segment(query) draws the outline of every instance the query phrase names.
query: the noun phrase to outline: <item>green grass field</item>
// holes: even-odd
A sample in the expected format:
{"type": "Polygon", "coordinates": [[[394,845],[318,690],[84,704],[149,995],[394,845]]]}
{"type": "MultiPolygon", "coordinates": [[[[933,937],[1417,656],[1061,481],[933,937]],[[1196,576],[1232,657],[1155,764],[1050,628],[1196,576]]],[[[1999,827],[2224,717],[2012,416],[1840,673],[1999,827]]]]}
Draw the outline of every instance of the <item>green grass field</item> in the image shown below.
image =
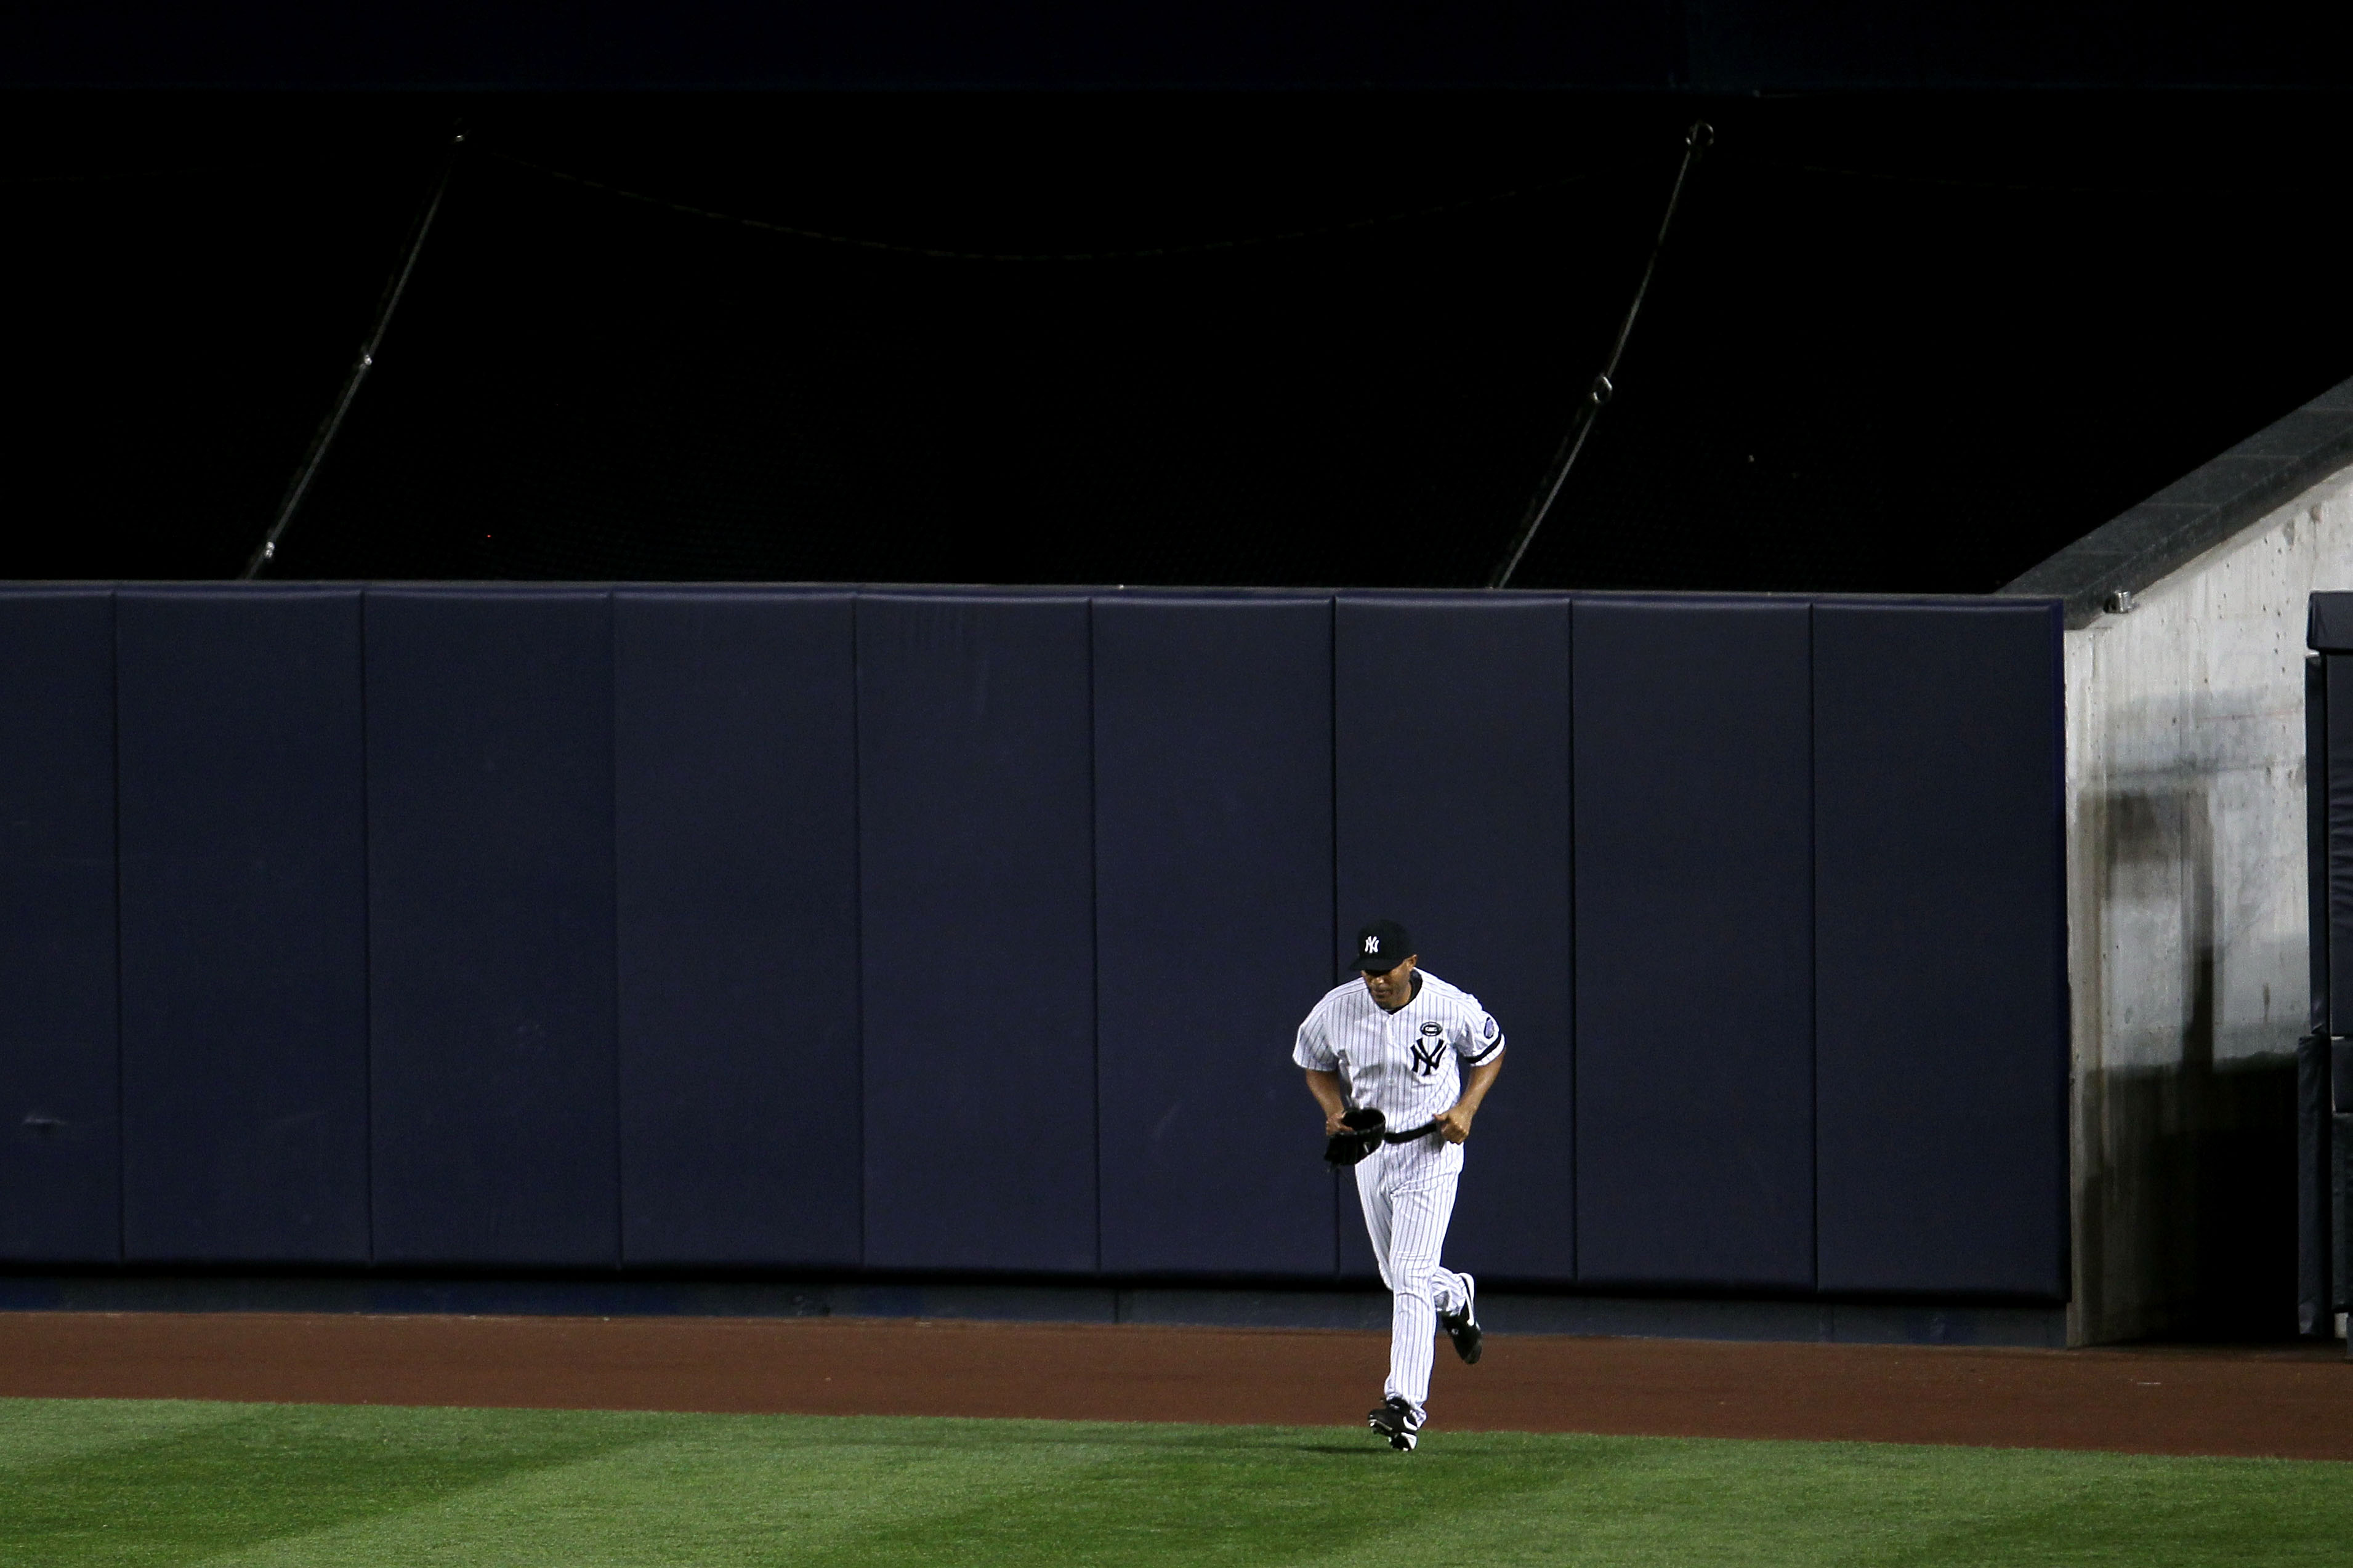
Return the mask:
{"type": "Polygon", "coordinates": [[[0,1402],[0,1563],[64,1568],[83,1564],[2342,1564],[2353,1556],[2353,1465],[1881,1446],[1432,1433],[1416,1455],[1393,1455],[1362,1430],[18,1400],[0,1402]]]}

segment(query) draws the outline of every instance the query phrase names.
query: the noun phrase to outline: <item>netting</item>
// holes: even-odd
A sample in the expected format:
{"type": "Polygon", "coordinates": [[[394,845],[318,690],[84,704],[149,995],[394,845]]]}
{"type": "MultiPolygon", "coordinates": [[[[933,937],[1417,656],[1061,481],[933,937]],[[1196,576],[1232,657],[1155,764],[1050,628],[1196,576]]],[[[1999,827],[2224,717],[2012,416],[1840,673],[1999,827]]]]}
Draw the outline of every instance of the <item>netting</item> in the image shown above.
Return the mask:
{"type": "Polygon", "coordinates": [[[1251,236],[1079,252],[979,250],[821,237],[646,200],[504,159],[476,156],[462,168],[388,351],[287,549],[282,569],[301,574],[1194,583],[1458,580],[1482,574],[1571,400],[1544,344],[1589,354],[1614,311],[1650,171],[1609,171],[1577,185],[1251,236]]]}
{"type": "MultiPolygon", "coordinates": [[[[477,126],[382,353],[290,526],[271,576],[1473,585],[1491,574],[1609,342],[1656,225],[1690,106],[1527,99],[867,98],[470,103],[477,126]]],[[[2353,300],[2337,280],[2348,217],[2293,197],[2345,150],[2320,105],[1714,105],[1722,137],[1694,181],[1607,409],[1515,586],[1989,590],[2353,370],[2353,300]]],[[[19,310],[10,348],[19,407],[0,432],[16,490],[12,575],[229,576],[259,542],[358,345],[447,136],[451,105],[251,101],[124,100],[100,155],[54,132],[0,175],[20,224],[0,265],[19,310]]]]}

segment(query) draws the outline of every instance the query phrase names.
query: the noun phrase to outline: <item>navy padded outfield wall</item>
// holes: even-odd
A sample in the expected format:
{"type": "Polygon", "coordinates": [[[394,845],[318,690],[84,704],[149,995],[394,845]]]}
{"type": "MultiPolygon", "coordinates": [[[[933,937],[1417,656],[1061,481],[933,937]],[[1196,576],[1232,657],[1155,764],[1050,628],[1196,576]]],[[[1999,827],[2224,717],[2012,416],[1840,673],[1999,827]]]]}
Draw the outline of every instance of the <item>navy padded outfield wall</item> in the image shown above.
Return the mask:
{"type": "Polygon", "coordinates": [[[2326,972],[2316,994],[2325,998],[2327,1016],[2316,1027],[2331,1037],[2353,1036],[2353,655],[2332,651],[2326,653],[2324,700],[2326,707],[2323,765],[2326,776],[2317,792],[2326,844],[2321,887],[2315,889],[2325,923],[2326,972]]]}
{"type": "Polygon", "coordinates": [[[623,1258],[634,1264],[857,1265],[860,1256],[860,1047],[856,794],[852,599],[849,595],[626,591],[615,595],[615,749],[623,1258]]]}
{"type": "Polygon", "coordinates": [[[1968,1290],[2054,1298],[2066,1289],[2066,998],[2059,608],[2043,603],[1978,605],[1831,603],[1815,609],[1815,726],[1819,1284],[1826,1291],[1968,1290]]]}
{"type": "Polygon", "coordinates": [[[1810,742],[1810,606],[1801,602],[1582,601],[1575,608],[1578,1279],[1604,1284],[1800,1289],[1813,1284],[1812,762],[1810,742]]]}
{"type": "MultiPolygon", "coordinates": [[[[1089,602],[1083,597],[874,594],[857,604],[864,1096],[864,1259],[871,1267],[1087,1272],[1097,1267],[1089,602]]],[[[842,984],[839,1005],[857,1006],[856,986],[842,984]]]]}
{"type": "Polygon", "coordinates": [[[364,1262],[370,1257],[365,824],[361,593],[357,590],[124,589],[118,597],[124,1248],[128,1259],[171,1261],[364,1262]]]}
{"type": "Polygon", "coordinates": [[[366,605],[375,1256],[378,1262],[611,1265],[619,1261],[615,1043],[613,701],[609,595],[558,590],[372,589],[366,605]]]}
{"type": "Polygon", "coordinates": [[[2059,620],[2052,603],[1469,594],[507,586],[0,588],[0,1262],[951,1272],[1327,1281],[1373,1274],[1351,1182],[1330,1177],[1291,1042],[1366,918],[1403,921],[1431,971],[1478,994],[1513,1042],[1467,1160],[1449,1258],[1490,1280],[1638,1291],[2063,1299],[2067,1197],[2059,620]]]}
{"type": "Polygon", "coordinates": [[[115,846],[114,652],[112,595],[104,589],[0,589],[0,1258],[31,1262],[113,1261],[121,1247],[115,846]]]}
{"type": "Polygon", "coordinates": [[[1336,1261],[1320,1118],[1290,1057],[1297,1025],[1332,976],[1332,605],[1327,597],[1236,596],[1108,599],[1094,605],[1097,936],[1103,1268],[1115,1273],[1331,1274],[1336,1261]]]}
{"type": "MultiPolygon", "coordinates": [[[[1503,1025],[1508,1040],[1504,1073],[1478,1118],[1449,1237],[1450,1251],[1501,1277],[1569,1279],[1576,1270],[1569,826],[1569,602],[1533,595],[1343,595],[1336,605],[1337,962],[1364,921],[1386,916],[1406,923],[1431,972],[1474,993],[1503,1025]]],[[[1340,1183],[1337,1214],[1345,1273],[1370,1276],[1375,1266],[1352,1183],[1340,1183]]]]}

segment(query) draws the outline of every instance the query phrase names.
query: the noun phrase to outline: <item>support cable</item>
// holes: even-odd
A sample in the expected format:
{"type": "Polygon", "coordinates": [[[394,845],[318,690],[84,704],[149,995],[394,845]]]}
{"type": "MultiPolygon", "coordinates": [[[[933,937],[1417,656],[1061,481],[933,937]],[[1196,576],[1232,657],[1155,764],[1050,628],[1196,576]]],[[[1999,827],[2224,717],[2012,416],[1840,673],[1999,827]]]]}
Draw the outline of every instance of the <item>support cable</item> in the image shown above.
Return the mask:
{"type": "Polygon", "coordinates": [[[1686,130],[1685,149],[1646,264],[1604,365],[1592,383],[1535,498],[1532,501],[1507,553],[1488,584],[1491,589],[1506,587],[1558,495],[1583,447],[1599,410],[1614,394],[1614,377],[1664,247],[1687,177],[1714,139],[1713,126],[1704,121],[1695,121],[1686,130]]]}
{"type": "Polygon", "coordinates": [[[304,498],[367,374],[406,288],[447,191],[464,132],[453,132],[441,168],[417,218],[400,265],[388,280],[372,328],[346,377],[338,396],[313,437],[303,460],[289,484],[273,523],[240,574],[240,580],[254,581],[275,558],[280,544],[304,498]]]}

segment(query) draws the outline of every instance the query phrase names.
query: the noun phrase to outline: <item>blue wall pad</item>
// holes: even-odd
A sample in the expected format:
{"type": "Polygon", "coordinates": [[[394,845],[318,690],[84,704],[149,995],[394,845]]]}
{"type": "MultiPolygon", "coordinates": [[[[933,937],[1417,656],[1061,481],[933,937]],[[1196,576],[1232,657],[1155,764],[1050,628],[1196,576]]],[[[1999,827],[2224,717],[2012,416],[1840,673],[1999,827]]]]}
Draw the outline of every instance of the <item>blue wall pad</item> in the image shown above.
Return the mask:
{"type": "Polygon", "coordinates": [[[1241,596],[1102,598],[1094,605],[1096,835],[1103,1264],[1107,1271],[1329,1274],[1336,1268],[1331,1179],[1321,1161],[1322,1122],[1289,1056],[1297,1025],[1333,980],[1331,601],[1241,596]]]}
{"type": "MultiPolygon", "coordinates": [[[[1430,971],[1475,993],[1504,1026],[1509,1041],[1504,1071],[1475,1124],[1446,1250],[1461,1267],[1503,1277],[1562,1281],[1575,1279],[1569,808],[1569,605],[1565,599],[1368,595],[1340,598],[1335,629],[1338,957],[1364,921],[1385,915],[1407,925],[1430,971]]],[[[1342,1256],[1348,1273],[1369,1272],[1373,1260],[1351,1183],[1341,1198],[1342,1256]]]]}
{"type": "Polygon", "coordinates": [[[2055,602],[1995,606],[1820,605],[1815,620],[1819,1286],[1825,1290],[1989,1291],[2057,1299],[2066,1290],[2065,1009],[2060,614],[2055,602]]]}
{"type": "Polygon", "coordinates": [[[120,1257],[114,735],[113,595],[104,589],[0,590],[0,1257],[25,1261],[114,1261],[120,1257]]]}
{"type": "Polygon", "coordinates": [[[1610,1285],[1807,1288],[1813,1284],[1812,836],[1809,606],[1805,603],[1580,600],[1575,609],[1577,1003],[1578,1279],[1610,1285]]]}
{"type": "Polygon", "coordinates": [[[360,591],[271,589],[124,589],[118,595],[124,1252],[133,1261],[353,1262],[369,1258],[365,821],[360,591]]]}
{"type": "Polygon", "coordinates": [[[1085,599],[913,594],[861,595],[857,606],[864,1092],[865,1261],[870,1267],[1091,1271],[1097,1266],[1094,1115],[1093,932],[1088,606],[1085,599]]]}
{"type": "Polygon", "coordinates": [[[623,1258],[631,1264],[857,1265],[861,1239],[853,605],[849,595],[638,591],[615,595],[615,741],[623,1258]]]}
{"type": "Polygon", "coordinates": [[[611,626],[609,595],[587,591],[372,588],[366,601],[374,1126],[374,1237],[377,1261],[594,1265],[617,1262],[611,626]]]}

